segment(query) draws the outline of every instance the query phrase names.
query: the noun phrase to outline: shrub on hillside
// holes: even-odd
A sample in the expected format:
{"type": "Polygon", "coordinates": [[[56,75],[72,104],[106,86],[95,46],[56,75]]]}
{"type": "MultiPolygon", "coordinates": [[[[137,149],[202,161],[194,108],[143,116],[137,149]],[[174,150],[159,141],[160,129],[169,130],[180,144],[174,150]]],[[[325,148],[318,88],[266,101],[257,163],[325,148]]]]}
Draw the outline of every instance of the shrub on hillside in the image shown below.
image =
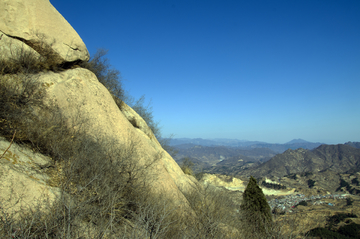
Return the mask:
{"type": "MultiPolygon", "coordinates": [[[[0,55],[0,75],[11,74],[33,74],[38,73],[44,71],[60,71],[71,67],[76,63],[61,63],[60,64],[61,60],[56,52],[51,48],[55,42],[54,39],[51,44],[46,43],[46,38],[43,34],[37,33],[36,34],[38,41],[26,42],[21,47],[17,47],[14,45],[9,45],[10,55],[4,56],[0,55]],[[29,48],[25,48],[25,44],[29,45],[29,48]]],[[[5,54],[2,52],[1,54],[5,54]]]]}
{"type": "Polygon", "coordinates": [[[215,187],[208,184],[204,187],[199,185],[195,187],[193,191],[185,193],[184,194],[189,203],[190,206],[193,211],[186,212],[186,217],[187,219],[184,223],[184,238],[201,238],[205,239],[210,238],[238,238],[239,236],[236,208],[233,201],[226,191],[215,187]]]}
{"type": "Polygon", "coordinates": [[[347,206],[351,206],[353,204],[354,200],[348,197],[347,199],[346,197],[346,204],[347,206]]]}
{"type": "Polygon", "coordinates": [[[344,220],[344,219],[349,218],[357,218],[357,215],[352,213],[338,213],[334,215],[327,218],[327,223],[329,228],[333,227],[332,226],[337,224],[344,220]]]}
{"type": "Polygon", "coordinates": [[[122,79],[121,75],[119,71],[111,67],[108,59],[104,57],[107,53],[107,50],[103,49],[98,49],[94,56],[87,62],[81,62],[80,66],[89,70],[93,72],[96,76],[100,83],[102,83],[109,91],[113,95],[123,101],[125,96],[124,90],[122,84],[122,79]]]}
{"type": "Polygon", "coordinates": [[[279,184],[271,183],[265,182],[267,181],[262,181],[261,186],[268,188],[274,189],[277,190],[286,189],[286,186],[279,184]]]}
{"type": "Polygon", "coordinates": [[[342,179],[340,181],[340,186],[335,190],[337,191],[341,190],[341,188],[345,187],[348,191],[351,190],[351,187],[349,183],[342,179]]]}
{"type": "Polygon", "coordinates": [[[313,188],[315,185],[315,183],[316,181],[310,179],[307,181],[308,185],[309,188],[313,188]]]}
{"type": "Polygon", "coordinates": [[[186,174],[190,175],[194,175],[192,168],[194,165],[194,163],[187,157],[185,158],[184,158],[180,167],[181,167],[182,171],[186,174]]]}
{"type": "Polygon", "coordinates": [[[308,203],[305,201],[300,201],[296,206],[300,205],[304,206],[308,206],[308,203]]]}
{"type": "Polygon", "coordinates": [[[351,183],[357,185],[355,186],[360,186],[360,183],[357,178],[353,178],[351,181],[351,183]]]}
{"type": "Polygon", "coordinates": [[[312,229],[306,233],[306,237],[315,238],[313,237],[318,238],[335,239],[347,239],[349,238],[338,233],[325,228],[315,228],[313,229],[312,229]]]}
{"type": "MultiPolygon", "coordinates": [[[[15,137],[15,142],[30,140],[33,134],[33,129],[28,127],[29,122],[39,122],[39,117],[33,113],[38,109],[46,107],[42,103],[45,95],[41,84],[37,82],[35,77],[32,75],[25,75],[22,74],[18,75],[0,75],[0,135],[10,139],[12,136],[15,130],[17,130],[15,137]]],[[[44,130],[49,130],[42,127],[45,127],[39,123],[38,127],[40,127],[44,130]]]]}
{"type": "Polygon", "coordinates": [[[352,222],[353,223],[349,223],[351,224],[341,226],[337,231],[339,233],[349,238],[360,239],[360,225],[352,222]]]}
{"type": "Polygon", "coordinates": [[[341,238],[339,239],[346,238],[355,238],[353,239],[359,238],[360,232],[360,225],[353,222],[345,225],[343,225],[338,228],[337,227],[338,224],[343,221],[347,218],[357,218],[356,214],[350,213],[338,213],[334,215],[327,218],[327,224],[325,228],[317,228],[313,229],[306,233],[306,236],[325,238],[341,238]]]}

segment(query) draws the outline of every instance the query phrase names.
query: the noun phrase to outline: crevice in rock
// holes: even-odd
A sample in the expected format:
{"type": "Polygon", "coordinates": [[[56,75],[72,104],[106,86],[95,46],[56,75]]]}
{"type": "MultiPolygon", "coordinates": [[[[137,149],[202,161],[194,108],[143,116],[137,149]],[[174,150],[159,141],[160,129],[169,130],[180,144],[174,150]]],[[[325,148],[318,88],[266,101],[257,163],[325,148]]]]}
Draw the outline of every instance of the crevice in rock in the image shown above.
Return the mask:
{"type": "Polygon", "coordinates": [[[81,50],[77,47],[75,48],[65,43],[62,43],[73,50],[78,51],[79,51],[81,50]]]}
{"type": "MultiPolygon", "coordinates": [[[[9,35],[1,31],[0,30],[1,35],[0,36],[0,41],[4,34],[5,35],[10,38],[16,40],[23,42],[25,44],[31,48],[38,53],[42,57],[44,62],[46,62],[49,68],[46,70],[51,70],[56,71],[69,69],[76,68],[80,63],[81,65],[82,60],[77,60],[69,62],[70,61],[65,61],[59,54],[52,49],[52,46],[45,42],[33,40],[27,40],[23,38],[15,36],[9,35]]],[[[66,45],[73,50],[79,50],[78,48],[74,48],[64,43],[66,45]]]]}

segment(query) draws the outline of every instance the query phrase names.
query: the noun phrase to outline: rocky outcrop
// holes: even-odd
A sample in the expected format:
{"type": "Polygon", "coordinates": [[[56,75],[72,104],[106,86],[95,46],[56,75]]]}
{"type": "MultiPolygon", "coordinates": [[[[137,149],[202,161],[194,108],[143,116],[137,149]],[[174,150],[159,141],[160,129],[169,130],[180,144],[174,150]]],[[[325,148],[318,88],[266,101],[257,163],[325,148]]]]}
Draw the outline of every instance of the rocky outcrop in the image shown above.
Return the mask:
{"type": "MultiPolygon", "coordinates": [[[[140,165],[145,165],[158,158],[148,170],[147,174],[154,176],[149,182],[151,188],[154,193],[160,193],[178,205],[186,205],[186,199],[182,193],[193,189],[196,181],[193,177],[186,175],[168,153],[163,149],[146,123],[137,113],[123,102],[120,109],[107,89],[99,82],[94,74],[87,69],[78,68],[59,72],[43,72],[33,76],[47,92],[44,104],[49,104],[61,114],[72,128],[84,130],[83,134],[88,138],[98,139],[104,149],[109,148],[106,142],[111,142],[112,150],[122,150],[124,145],[134,143],[137,158],[132,159],[140,165]]],[[[3,200],[9,201],[9,205],[22,198],[26,201],[18,206],[28,205],[30,201],[37,202],[36,198],[54,201],[59,190],[50,186],[49,181],[54,181],[47,173],[39,169],[52,160],[41,155],[35,156],[29,156],[30,152],[23,154],[12,146],[1,162],[2,177],[0,182],[3,200]],[[13,188],[17,188],[24,194],[12,193],[13,188]]],[[[8,142],[0,148],[0,152],[4,152],[8,142]]]]}
{"type": "Polygon", "coordinates": [[[166,192],[177,198],[180,196],[180,200],[184,200],[180,191],[186,191],[190,189],[193,182],[191,177],[186,176],[178,165],[166,151],[164,151],[150,129],[139,115],[123,102],[122,112],[116,104],[108,90],[99,82],[93,73],[85,69],[78,68],[58,73],[49,72],[40,75],[38,80],[47,86],[49,101],[56,102],[56,106],[60,109],[67,118],[71,119],[73,125],[78,125],[82,124],[86,129],[86,134],[93,137],[99,137],[118,140],[125,143],[131,141],[136,142],[136,146],[138,153],[141,157],[144,164],[156,155],[161,155],[161,159],[156,162],[155,170],[158,178],[154,183],[153,187],[166,192]],[[129,122],[129,119],[137,123],[129,122]]]}
{"type": "Polygon", "coordinates": [[[245,190],[245,183],[241,179],[230,176],[218,174],[204,174],[201,180],[199,181],[205,185],[210,184],[219,187],[224,187],[230,190],[234,190],[243,191],[245,190]]]}
{"type": "MultiPolygon", "coordinates": [[[[146,176],[151,175],[151,180],[147,181],[152,193],[159,193],[161,197],[171,201],[176,206],[188,208],[188,203],[183,193],[194,189],[197,182],[195,178],[184,174],[182,170],[169,154],[164,150],[144,120],[132,109],[124,103],[117,104],[109,91],[99,82],[94,73],[84,68],[76,67],[72,69],[63,69],[55,72],[48,69],[33,72],[29,78],[40,85],[42,93],[47,92],[42,104],[51,107],[47,115],[42,115],[40,108],[34,107],[34,113],[39,121],[39,125],[47,121],[47,116],[58,111],[65,128],[76,131],[81,131],[81,135],[96,142],[105,155],[111,150],[118,152],[124,151],[124,145],[133,145],[136,157],[131,159],[136,165],[143,166],[147,165],[151,162],[151,167],[142,167],[147,169],[146,176]]],[[[15,48],[26,49],[42,56],[42,46],[48,50],[49,45],[59,63],[75,61],[86,61],[89,57],[85,46],[80,38],[67,22],[52,6],[48,0],[34,0],[28,1],[11,0],[0,2],[0,55],[5,56],[15,48]]],[[[30,150],[19,146],[14,143],[0,161],[0,207],[8,212],[16,212],[24,208],[37,206],[42,204],[44,200],[51,204],[66,193],[58,188],[59,184],[54,183],[61,174],[62,167],[66,167],[66,163],[58,168],[55,160],[40,154],[35,154],[30,150]],[[49,173],[49,166],[56,168],[53,174],[49,173]]],[[[11,73],[3,77],[15,84],[15,79],[24,75],[11,73]]],[[[0,156],[6,149],[10,142],[3,140],[0,146],[0,156]]],[[[45,132],[39,131],[39,135],[51,134],[52,127],[61,127],[57,125],[46,128],[45,132]]],[[[70,145],[74,143],[70,138],[66,138],[70,145]]],[[[75,186],[71,190],[84,190],[75,186]]],[[[63,140],[60,134],[60,141],[63,140]]]]}
{"type": "Polygon", "coordinates": [[[45,168],[51,163],[51,158],[45,156],[34,152],[28,148],[20,146],[14,143],[12,144],[0,136],[0,203],[0,207],[8,213],[17,212],[25,208],[38,206],[45,201],[51,204],[60,196],[60,189],[48,185],[49,177],[47,173],[45,173],[45,168]]]}
{"type": "Polygon", "coordinates": [[[49,54],[50,49],[55,61],[59,64],[66,62],[71,62],[80,60],[86,62],[89,58],[89,54],[84,43],[80,37],[76,32],[60,13],[54,8],[48,0],[5,0],[0,2],[0,48],[8,43],[2,41],[7,37],[13,39],[13,47],[18,47],[25,43],[28,46],[32,48],[40,54],[49,54]]]}

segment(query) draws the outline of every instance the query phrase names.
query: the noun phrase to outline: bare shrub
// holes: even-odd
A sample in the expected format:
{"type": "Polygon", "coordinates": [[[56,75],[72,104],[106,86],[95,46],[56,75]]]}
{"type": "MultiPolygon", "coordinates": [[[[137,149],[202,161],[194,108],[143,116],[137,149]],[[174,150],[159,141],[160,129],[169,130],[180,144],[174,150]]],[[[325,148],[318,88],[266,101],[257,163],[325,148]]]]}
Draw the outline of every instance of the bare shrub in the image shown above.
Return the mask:
{"type": "Polygon", "coordinates": [[[180,236],[180,232],[179,228],[182,222],[178,215],[180,215],[179,208],[165,195],[160,194],[156,195],[147,193],[147,197],[142,197],[142,201],[139,197],[138,203],[138,207],[136,211],[132,212],[132,220],[133,224],[132,229],[141,234],[140,238],[176,238],[180,236]]]}
{"type": "MultiPolygon", "coordinates": [[[[161,129],[158,122],[154,120],[153,112],[151,104],[151,100],[146,106],[145,101],[145,95],[141,96],[137,101],[123,90],[121,73],[117,70],[112,67],[108,59],[104,56],[107,54],[107,50],[100,48],[90,60],[89,62],[81,62],[80,66],[89,70],[93,72],[101,83],[107,88],[112,95],[115,102],[121,111],[122,109],[122,102],[124,102],[130,106],[147,124],[163,148],[165,150],[174,157],[177,152],[174,148],[169,145],[170,139],[165,139],[161,137],[161,129]]],[[[133,119],[131,122],[134,126],[134,127],[138,127],[133,119]]]]}
{"type": "Polygon", "coordinates": [[[185,238],[235,238],[239,235],[236,229],[236,220],[237,222],[235,207],[233,202],[226,191],[219,189],[208,184],[204,187],[199,185],[190,193],[184,193],[188,201],[190,206],[193,211],[188,212],[187,220],[185,223],[185,228],[184,232],[186,236],[185,238]]]}
{"type": "Polygon", "coordinates": [[[185,157],[183,161],[181,167],[182,171],[186,174],[190,175],[194,175],[192,168],[194,165],[194,164],[190,159],[189,157],[185,157]]]}
{"type": "Polygon", "coordinates": [[[122,86],[122,79],[121,75],[119,71],[111,67],[108,59],[104,56],[107,54],[107,50],[99,48],[89,62],[80,62],[80,66],[89,70],[93,72],[96,76],[100,83],[101,83],[108,89],[111,94],[122,101],[124,100],[125,95],[124,90],[122,86]]]}
{"type": "Polygon", "coordinates": [[[38,119],[34,113],[35,109],[43,106],[42,101],[45,95],[40,83],[38,83],[33,75],[0,75],[0,134],[8,139],[10,139],[16,129],[17,133],[15,138],[15,142],[19,142],[19,141],[27,138],[26,133],[28,127],[26,126],[27,122],[36,122],[38,119]]]}
{"type": "Polygon", "coordinates": [[[51,43],[47,43],[45,35],[36,32],[37,40],[29,41],[24,40],[21,42],[25,43],[20,47],[16,47],[13,43],[9,45],[10,51],[10,55],[6,56],[0,54],[0,75],[11,74],[35,74],[44,71],[60,71],[70,67],[76,63],[61,63],[61,59],[59,55],[54,51],[52,47],[56,41],[54,39],[51,43]],[[26,48],[25,45],[29,46],[31,48],[26,48]]]}

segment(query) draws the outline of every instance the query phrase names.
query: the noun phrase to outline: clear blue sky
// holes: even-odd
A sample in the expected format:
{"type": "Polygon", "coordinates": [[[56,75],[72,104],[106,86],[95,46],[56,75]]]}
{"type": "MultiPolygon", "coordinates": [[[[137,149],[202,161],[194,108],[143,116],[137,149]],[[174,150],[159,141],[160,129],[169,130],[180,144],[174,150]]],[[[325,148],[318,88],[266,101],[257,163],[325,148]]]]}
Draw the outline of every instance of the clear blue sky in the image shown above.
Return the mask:
{"type": "Polygon", "coordinates": [[[80,35],[92,55],[99,48],[109,49],[108,57],[112,65],[122,73],[124,86],[136,99],[145,94],[147,100],[152,99],[153,115],[162,127],[163,137],[174,133],[176,138],[227,138],[264,141],[274,143],[283,143],[295,138],[301,138],[312,142],[341,143],[348,141],[360,141],[360,1],[304,0],[265,1],[217,0],[134,0],[128,1],[96,0],[51,0],[52,4],[68,21],[80,35]]]}

